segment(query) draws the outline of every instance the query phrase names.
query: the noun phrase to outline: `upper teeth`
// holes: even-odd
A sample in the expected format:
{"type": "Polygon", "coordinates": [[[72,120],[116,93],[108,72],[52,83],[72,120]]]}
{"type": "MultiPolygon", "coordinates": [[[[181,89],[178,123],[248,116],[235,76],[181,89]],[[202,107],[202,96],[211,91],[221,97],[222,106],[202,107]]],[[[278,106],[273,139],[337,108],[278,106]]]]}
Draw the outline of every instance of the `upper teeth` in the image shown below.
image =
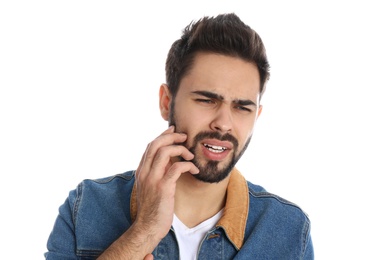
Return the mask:
{"type": "Polygon", "coordinates": [[[215,152],[222,152],[226,150],[226,148],[221,146],[212,145],[206,144],[203,145],[209,150],[215,152]]]}

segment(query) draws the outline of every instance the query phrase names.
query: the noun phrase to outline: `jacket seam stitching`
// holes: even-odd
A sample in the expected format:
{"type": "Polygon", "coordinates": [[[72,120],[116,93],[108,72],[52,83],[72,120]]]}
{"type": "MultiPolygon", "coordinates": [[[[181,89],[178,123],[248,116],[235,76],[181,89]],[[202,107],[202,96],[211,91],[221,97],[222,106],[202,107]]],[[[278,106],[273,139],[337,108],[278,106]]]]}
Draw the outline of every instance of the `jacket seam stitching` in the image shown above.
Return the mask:
{"type": "Polygon", "coordinates": [[[303,259],[307,246],[308,239],[309,235],[310,227],[310,221],[306,219],[304,227],[302,234],[302,238],[303,242],[301,253],[301,259],[303,259]]]}

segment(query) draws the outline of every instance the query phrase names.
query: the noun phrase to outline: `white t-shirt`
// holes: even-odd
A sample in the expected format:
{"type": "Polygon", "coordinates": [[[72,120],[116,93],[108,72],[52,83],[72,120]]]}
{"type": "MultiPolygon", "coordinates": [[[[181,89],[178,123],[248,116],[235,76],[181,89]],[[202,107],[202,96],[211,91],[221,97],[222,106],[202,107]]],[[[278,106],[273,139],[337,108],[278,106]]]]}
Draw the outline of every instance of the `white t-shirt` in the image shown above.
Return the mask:
{"type": "Polygon", "coordinates": [[[217,213],[217,214],[201,223],[193,228],[189,228],[182,223],[177,217],[178,216],[174,215],[172,227],[174,228],[179,247],[180,257],[181,260],[196,260],[198,249],[202,240],[208,231],[209,231],[215,226],[222,215],[223,209],[217,213]]]}

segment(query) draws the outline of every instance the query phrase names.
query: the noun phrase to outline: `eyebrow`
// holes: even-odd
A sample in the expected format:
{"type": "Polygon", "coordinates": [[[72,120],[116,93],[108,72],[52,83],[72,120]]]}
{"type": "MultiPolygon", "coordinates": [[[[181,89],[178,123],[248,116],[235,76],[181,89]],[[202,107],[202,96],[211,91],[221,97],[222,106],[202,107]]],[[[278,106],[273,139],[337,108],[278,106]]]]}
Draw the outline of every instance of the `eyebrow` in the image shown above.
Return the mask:
{"type": "MultiPolygon", "coordinates": [[[[200,95],[205,97],[222,101],[225,99],[223,96],[209,91],[193,91],[192,94],[195,94],[200,95]]],[[[256,103],[251,100],[247,99],[234,99],[232,102],[242,106],[257,106],[256,103]]]]}
{"type": "Polygon", "coordinates": [[[203,96],[209,98],[215,99],[223,101],[224,99],[224,97],[223,96],[212,92],[206,91],[195,91],[191,92],[191,93],[203,96]]]}

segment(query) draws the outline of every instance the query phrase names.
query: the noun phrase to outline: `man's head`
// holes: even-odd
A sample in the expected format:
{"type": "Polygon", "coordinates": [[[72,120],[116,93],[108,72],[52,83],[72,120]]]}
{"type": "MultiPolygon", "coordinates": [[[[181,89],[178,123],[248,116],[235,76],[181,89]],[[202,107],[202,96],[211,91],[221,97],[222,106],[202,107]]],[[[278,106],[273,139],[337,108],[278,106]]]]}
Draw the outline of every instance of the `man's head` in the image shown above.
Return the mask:
{"type": "Polygon", "coordinates": [[[210,18],[206,17],[186,27],[180,40],[176,41],[172,46],[168,56],[166,66],[167,84],[162,85],[160,89],[160,107],[163,118],[176,127],[176,131],[186,133],[188,137],[185,145],[195,156],[193,162],[201,171],[195,177],[202,181],[213,183],[221,181],[228,176],[231,170],[244,152],[250,141],[256,120],[261,111],[260,99],[269,76],[269,67],[264,47],[259,36],[234,14],[228,14],[210,18]]]}
{"type": "Polygon", "coordinates": [[[172,45],[167,57],[165,71],[166,69],[166,82],[173,97],[175,97],[181,80],[190,69],[193,64],[195,54],[199,52],[208,52],[221,54],[234,57],[238,57],[249,62],[253,62],[257,66],[260,76],[260,86],[259,84],[260,97],[264,93],[267,80],[269,79],[269,65],[264,45],[259,35],[247,25],[243,23],[237,15],[232,14],[222,14],[215,17],[205,17],[195,22],[190,23],[183,31],[181,38],[175,41],[172,45]]]}

